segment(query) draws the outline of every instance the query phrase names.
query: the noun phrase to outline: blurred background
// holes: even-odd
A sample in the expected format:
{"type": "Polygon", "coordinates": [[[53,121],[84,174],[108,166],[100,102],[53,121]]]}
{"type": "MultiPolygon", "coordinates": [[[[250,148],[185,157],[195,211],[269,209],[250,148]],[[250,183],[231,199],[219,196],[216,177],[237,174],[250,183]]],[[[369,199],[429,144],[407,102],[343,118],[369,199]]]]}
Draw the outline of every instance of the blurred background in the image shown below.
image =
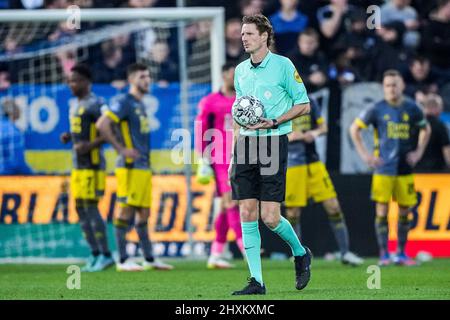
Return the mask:
{"type": "MultiPolygon", "coordinates": [[[[0,12],[0,102],[2,115],[0,153],[0,261],[36,259],[74,259],[88,255],[88,249],[80,235],[67,177],[72,165],[70,146],[60,143],[59,134],[69,130],[70,107],[74,99],[65,83],[70,68],[78,62],[84,62],[92,68],[94,77],[93,91],[108,101],[126,90],[126,65],[138,61],[148,64],[153,82],[151,92],[144,100],[151,127],[152,165],[155,174],[152,195],[151,233],[157,255],[176,257],[185,256],[206,256],[214,236],[214,184],[204,186],[189,182],[193,167],[175,163],[170,158],[172,148],[179,142],[172,137],[173,129],[188,128],[192,133],[199,100],[217,87],[221,64],[231,61],[238,63],[248,58],[241,44],[241,19],[243,15],[262,13],[269,17],[275,32],[275,44],[272,51],[289,57],[296,66],[310,94],[317,99],[329,127],[328,134],[318,142],[319,154],[330,172],[346,217],[353,251],[365,256],[377,256],[373,204],[370,200],[370,170],[358,157],[347,130],[357,114],[384,96],[380,81],[384,71],[394,68],[402,72],[406,85],[405,94],[421,105],[429,94],[439,94],[443,102],[435,116],[450,130],[450,0],[389,0],[385,1],[345,0],[317,1],[295,0],[242,0],[238,1],[98,0],[0,0],[0,9],[17,9],[28,15],[29,19],[0,12]],[[224,7],[219,23],[211,17],[202,18],[180,14],[174,19],[160,18],[125,20],[81,20],[80,28],[69,28],[65,20],[53,21],[32,15],[34,10],[66,9],[73,4],[83,9],[116,10],[118,18],[125,8],[224,7]],[[380,20],[376,28],[372,25],[375,10],[380,20]],[[217,51],[216,41],[223,50],[217,51]],[[192,201],[186,202],[188,192],[192,201]]],[[[413,221],[408,250],[413,257],[422,250],[437,256],[450,256],[450,189],[449,162],[437,167],[418,165],[416,184],[420,201],[412,211],[413,221]]],[[[321,206],[311,205],[302,217],[303,241],[319,256],[333,251],[337,247],[321,206]]],[[[101,213],[110,223],[115,210],[115,179],[111,174],[107,181],[107,192],[100,205],[101,213]]],[[[268,256],[274,253],[289,254],[289,248],[262,225],[264,254],[268,256]]],[[[106,145],[107,171],[113,173],[115,152],[106,145]]],[[[132,232],[129,236],[130,252],[137,252],[136,237],[132,232]]],[[[366,143],[372,143],[371,131],[365,133],[366,143]]],[[[396,209],[391,206],[390,219],[396,220],[396,209]]],[[[390,237],[393,246],[397,236],[393,228],[390,237]]],[[[232,253],[239,253],[232,244],[232,253]]]]}

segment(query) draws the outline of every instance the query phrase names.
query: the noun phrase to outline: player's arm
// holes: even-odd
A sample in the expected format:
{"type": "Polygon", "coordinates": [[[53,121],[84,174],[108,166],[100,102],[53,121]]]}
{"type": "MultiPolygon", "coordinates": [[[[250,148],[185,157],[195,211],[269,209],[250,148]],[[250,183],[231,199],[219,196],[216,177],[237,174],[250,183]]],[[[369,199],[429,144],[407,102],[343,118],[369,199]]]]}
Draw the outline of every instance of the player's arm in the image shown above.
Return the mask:
{"type": "Polygon", "coordinates": [[[98,147],[105,142],[105,140],[103,136],[99,136],[94,139],[95,140],[89,141],[81,141],[74,144],[74,149],[77,153],[81,155],[85,154],[98,147]]]}
{"type": "Polygon", "coordinates": [[[60,137],[60,141],[64,144],[66,144],[70,142],[71,140],[71,136],[70,132],[65,132],[61,133],[60,137]]]}
{"type": "Polygon", "coordinates": [[[204,140],[205,134],[209,127],[209,122],[208,120],[211,114],[209,107],[205,98],[203,98],[199,103],[199,112],[196,117],[195,130],[195,149],[200,158],[205,161],[209,161],[209,158],[203,159],[204,156],[210,156],[202,154],[206,148],[207,144],[204,140]]]}
{"type": "Polygon", "coordinates": [[[381,159],[373,155],[369,152],[364,144],[362,137],[361,130],[366,128],[367,126],[361,119],[357,118],[352,124],[350,128],[350,135],[357,151],[360,156],[367,165],[372,168],[375,168],[381,165],[381,159]]]}
{"type": "Polygon", "coordinates": [[[333,37],[335,35],[339,28],[339,26],[345,10],[345,6],[343,4],[339,4],[334,7],[334,10],[332,11],[332,15],[330,18],[320,17],[319,16],[320,26],[320,30],[323,35],[327,38],[329,39],[333,37]]]}
{"type": "Polygon", "coordinates": [[[320,136],[327,134],[328,130],[328,127],[326,123],[323,119],[324,118],[319,118],[323,120],[318,122],[318,127],[315,129],[304,132],[300,130],[293,131],[290,133],[288,135],[289,142],[298,140],[303,141],[310,143],[316,139],[320,136]]]}
{"type": "Polygon", "coordinates": [[[417,164],[417,163],[422,157],[428,144],[431,133],[431,128],[429,124],[425,122],[420,128],[417,147],[414,151],[408,153],[406,159],[409,165],[413,167],[417,164]]]}
{"type": "Polygon", "coordinates": [[[97,121],[96,126],[99,131],[101,137],[106,141],[110,143],[119,154],[131,158],[136,159],[140,156],[138,150],[126,148],[122,143],[121,144],[114,134],[112,128],[114,124],[119,122],[119,118],[115,114],[110,111],[106,111],[97,121]]]}

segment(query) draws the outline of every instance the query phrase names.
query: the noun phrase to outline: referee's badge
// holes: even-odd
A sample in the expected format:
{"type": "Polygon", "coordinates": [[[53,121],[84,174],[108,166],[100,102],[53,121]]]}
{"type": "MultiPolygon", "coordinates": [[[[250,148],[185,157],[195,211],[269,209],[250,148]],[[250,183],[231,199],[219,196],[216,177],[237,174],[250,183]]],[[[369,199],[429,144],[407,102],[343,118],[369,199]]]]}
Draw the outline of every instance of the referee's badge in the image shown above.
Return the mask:
{"type": "Polygon", "coordinates": [[[299,74],[297,70],[296,69],[294,73],[294,77],[296,81],[296,82],[301,83],[303,83],[303,81],[299,74]]]}
{"type": "Polygon", "coordinates": [[[272,93],[271,92],[267,90],[267,91],[264,92],[264,97],[268,100],[272,97],[272,93]]]}

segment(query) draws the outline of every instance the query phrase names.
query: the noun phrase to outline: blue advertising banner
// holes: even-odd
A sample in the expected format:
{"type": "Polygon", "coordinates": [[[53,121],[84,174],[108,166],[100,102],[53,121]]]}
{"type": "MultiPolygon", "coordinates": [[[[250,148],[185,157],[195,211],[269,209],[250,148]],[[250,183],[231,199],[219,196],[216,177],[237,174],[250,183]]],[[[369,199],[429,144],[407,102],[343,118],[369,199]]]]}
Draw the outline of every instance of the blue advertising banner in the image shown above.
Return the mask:
{"type": "MultiPolygon", "coordinates": [[[[75,100],[69,89],[66,85],[46,85],[14,85],[5,92],[0,92],[0,100],[10,97],[14,99],[21,109],[21,117],[16,124],[25,132],[26,150],[68,150],[72,146],[61,144],[59,140],[60,134],[69,130],[69,114],[70,106],[75,100]]],[[[174,129],[182,128],[182,115],[180,105],[180,87],[178,83],[164,87],[152,86],[150,93],[144,98],[151,129],[151,144],[153,150],[169,149],[179,141],[171,141],[171,134],[174,129]]],[[[210,84],[198,85],[189,87],[189,109],[191,132],[193,132],[194,120],[197,110],[197,105],[200,99],[211,91],[210,84]]],[[[105,98],[108,103],[116,96],[127,91],[127,88],[119,90],[109,85],[93,84],[93,93],[105,98]]]]}

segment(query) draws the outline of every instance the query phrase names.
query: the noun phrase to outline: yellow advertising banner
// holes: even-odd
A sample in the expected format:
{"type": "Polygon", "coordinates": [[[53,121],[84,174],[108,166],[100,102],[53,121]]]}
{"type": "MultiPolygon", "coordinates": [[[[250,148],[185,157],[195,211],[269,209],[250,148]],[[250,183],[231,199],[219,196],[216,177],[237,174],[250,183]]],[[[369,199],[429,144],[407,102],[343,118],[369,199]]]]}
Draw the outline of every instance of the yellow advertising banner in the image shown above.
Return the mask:
{"type": "MultiPolygon", "coordinates": [[[[411,217],[412,227],[409,233],[408,240],[450,240],[450,175],[434,174],[417,174],[415,177],[415,187],[418,194],[418,206],[412,209],[412,213],[411,217]]],[[[389,217],[390,239],[397,239],[398,206],[393,201],[390,205],[389,217]]]]}
{"type": "MultiPolygon", "coordinates": [[[[19,177],[0,177],[0,223],[25,223],[44,224],[54,222],[55,217],[54,213],[58,208],[58,198],[63,191],[65,183],[69,183],[69,177],[43,176],[19,177]]],[[[185,177],[181,175],[154,175],[152,181],[152,204],[149,225],[153,241],[188,241],[186,214],[187,210],[187,185],[185,177]]],[[[191,219],[191,225],[194,229],[193,237],[195,241],[210,241],[214,239],[212,208],[215,190],[214,181],[208,185],[199,185],[193,178],[192,183],[192,200],[193,213],[191,219]]],[[[109,176],[107,180],[105,194],[99,204],[100,211],[103,217],[111,221],[118,206],[115,201],[116,181],[115,176],[109,176]]],[[[75,224],[78,220],[73,199],[69,199],[68,222],[75,224]]],[[[58,212],[58,220],[60,221],[62,212],[58,212]]],[[[134,238],[133,233],[130,238],[134,238]]]]}

